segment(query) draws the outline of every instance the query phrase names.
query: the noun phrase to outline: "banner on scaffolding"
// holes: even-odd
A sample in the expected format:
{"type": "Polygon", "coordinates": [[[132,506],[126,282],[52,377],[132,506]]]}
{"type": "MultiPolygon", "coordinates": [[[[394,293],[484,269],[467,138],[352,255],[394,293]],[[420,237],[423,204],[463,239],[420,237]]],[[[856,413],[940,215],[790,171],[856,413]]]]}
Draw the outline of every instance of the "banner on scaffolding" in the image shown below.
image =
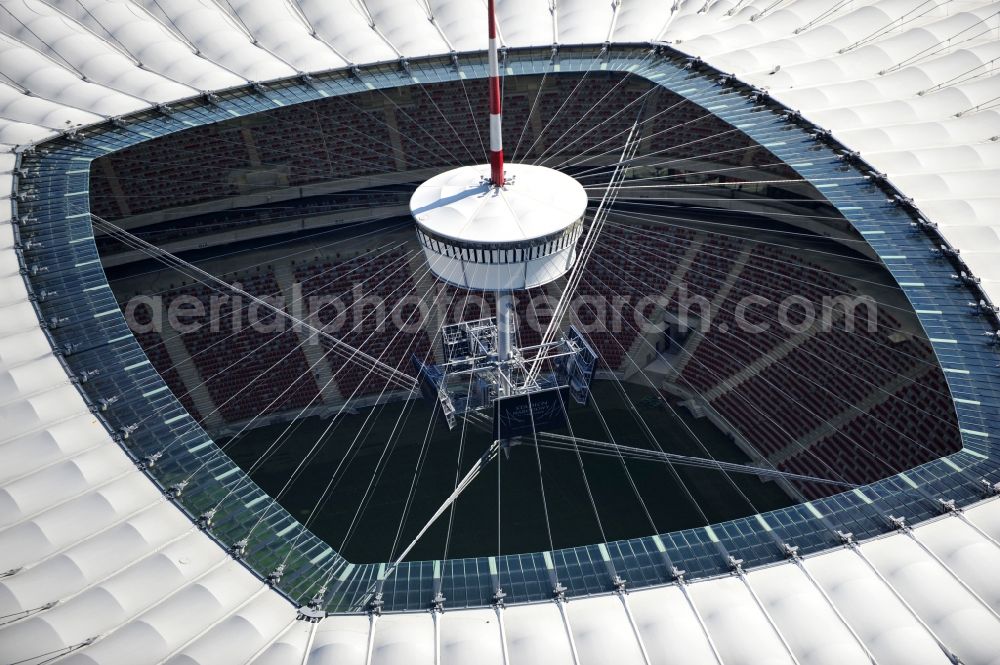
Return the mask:
{"type": "Polygon", "coordinates": [[[566,427],[566,412],[569,389],[567,385],[529,393],[499,398],[494,401],[493,437],[496,441],[520,436],[527,436],[537,431],[550,431],[566,427]]]}

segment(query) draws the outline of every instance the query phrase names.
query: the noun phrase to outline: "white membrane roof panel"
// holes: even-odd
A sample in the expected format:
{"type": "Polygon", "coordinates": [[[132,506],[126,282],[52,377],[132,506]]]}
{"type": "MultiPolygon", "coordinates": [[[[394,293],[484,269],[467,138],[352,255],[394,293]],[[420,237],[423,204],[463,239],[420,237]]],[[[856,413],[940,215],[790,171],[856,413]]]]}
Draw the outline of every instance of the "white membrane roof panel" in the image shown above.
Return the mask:
{"type": "Polygon", "coordinates": [[[447,613],[441,616],[440,643],[441,665],[462,665],[466,663],[481,663],[485,665],[502,665],[504,646],[501,637],[500,627],[496,611],[489,609],[447,613]]]}
{"type": "MultiPolygon", "coordinates": [[[[874,656],[876,662],[888,665],[944,665],[951,662],[922,623],[856,552],[845,549],[804,560],[805,567],[833,604],[874,656]]],[[[887,539],[893,544],[906,536],[901,534],[894,534],[887,539]]]]}
{"type": "Polygon", "coordinates": [[[792,656],[743,581],[734,577],[692,583],[688,587],[693,601],[724,663],[735,663],[739,665],[775,665],[781,663],[794,663],[792,656]]]}
{"type": "Polygon", "coordinates": [[[507,649],[510,661],[530,665],[569,665],[575,662],[570,636],[559,609],[554,603],[516,606],[504,611],[504,624],[507,649]]]}
{"type": "Polygon", "coordinates": [[[713,646],[695,611],[679,587],[673,586],[636,591],[629,594],[628,602],[648,657],[653,665],[715,665],[717,661],[713,646]]]}
{"type": "Polygon", "coordinates": [[[836,611],[823,594],[804,572],[797,566],[777,565],[748,573],[749,584],[757,595],[763,607],[779,629],[799,663],[803,665],[841,665],[870,663],[870,657],[865,648],[840,618],[836,611]]]}

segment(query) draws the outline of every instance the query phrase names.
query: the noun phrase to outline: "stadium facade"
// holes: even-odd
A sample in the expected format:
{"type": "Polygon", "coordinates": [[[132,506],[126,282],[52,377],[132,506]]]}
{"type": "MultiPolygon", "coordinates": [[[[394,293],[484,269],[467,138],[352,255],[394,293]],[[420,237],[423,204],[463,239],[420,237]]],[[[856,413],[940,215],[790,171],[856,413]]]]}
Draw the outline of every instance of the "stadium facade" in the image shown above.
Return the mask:
{"type": "Polygon", "coordinates": [[[269,0],[124,2],[11,0],[0,2],[3,178],[11,194],[3,235],[0,337],[0,661],[7,663],[559,663],[1000,663],[1000,505],[994,497],[1000,473],[992,447],[1000,434],[995,310],[1000,160],[1000,10],[987,0],[552,1],[502,0],[498,7],[505,77],[594,70],[630,73],[678,94],[738,128],[814,185],[869,243],[911,301],[948,380],[962,436],[962,450],[857,490],[730,522],[643,538],[533,554],[403,563],[386,579],[386,563],[350,563],[246,478],[171,394],[127,327],[101,268],[88,206],[90,161],[167,134],[295,104],[371,90],[486,78],[485,3],[387,0],[275,3],[269,0]]]}

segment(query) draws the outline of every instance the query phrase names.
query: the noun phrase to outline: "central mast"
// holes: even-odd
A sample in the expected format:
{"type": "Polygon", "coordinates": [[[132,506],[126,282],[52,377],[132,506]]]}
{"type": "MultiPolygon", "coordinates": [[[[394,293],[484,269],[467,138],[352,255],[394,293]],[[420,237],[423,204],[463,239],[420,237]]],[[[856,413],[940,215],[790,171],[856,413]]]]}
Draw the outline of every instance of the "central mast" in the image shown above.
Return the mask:
{"type": "Polygon", "coordinates": [[[551,168],[526,164],[505,164],[502,143],[502,105],[495,0],[488,0],[488,72],[490,127],[489,163],[462,166],[434,176],[419,186],[409,201],[418,237],[432,272],[443,282],[465,289],[496,294],[496,316],[445,324],[441,330],[441,348],[437,364],[414,358],[426,397],[438,403],[451,428],[459,417],[489,418],[492,414],[494,439],[503,450],[512,438],[535,431],[558,428],[566,417],[566,401],[586,403],[597,357],[584,337],[573,326],[559,338],[534,346],[519,346],[515,298],[530,289],[550,284],[567,273],[573,266],[588,201],[586,189],[572,177],[551,168]],[[545,368],[528,376],[528,363],[542,364],[545,368]]]}
{"type": "Polygon", "coordinates": [[[489,72],[490,143],[490,159],[491,175],[490,182],[495,187],[501,187],[505,186],[504,157],[502,143],[502,110],[495,12],[495,0],[488,0],[489,72]]]}
{"type": "MultiPolygon", "coordinates": [[[[490,183],[493,187],[502,188],[506,184],[502,143],[502,109],[495,9],[495,0],[488,0],[488,50],[489,72],[490,138],[490,160],[491,174],[490,183]]],[[[498,393],[503,396],[512,392],[510,368],[508,362],[513,354],[516,322],[512,295],[509,289],[498,289],[495,293],[497,336],[497,353],[500,363],[498,393]]]]}

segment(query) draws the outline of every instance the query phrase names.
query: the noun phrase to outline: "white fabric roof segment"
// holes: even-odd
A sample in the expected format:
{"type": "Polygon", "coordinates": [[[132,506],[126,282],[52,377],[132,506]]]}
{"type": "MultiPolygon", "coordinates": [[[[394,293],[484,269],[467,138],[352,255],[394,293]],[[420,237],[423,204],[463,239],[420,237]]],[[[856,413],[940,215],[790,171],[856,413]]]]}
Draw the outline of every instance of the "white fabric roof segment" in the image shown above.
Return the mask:
{"type": "Polygon", "coordinates": [[[603,663],[614,662],[623,665],[642,665],[645,660],[643,653],[645,649],[631,623],[620,596],[604,596],[591,599],[584,603],[568,603],[565,608],[579,660],[581,665],[599,665],[603,663]]]}
{"type": "MultiPolygon", "coordinates": [[[[0,24],[5,32],[27,44],[39,47],[56,62],[65,63],[90,80],[127,95],[145,101],[162,101],[178,95],[191,94],[188,90],[151,71],[138,67],[138,62],[106,39],[110,35],[94,23],[94,13],[84,15],[92,24],[78,22],[70,15],[63,14],[60,7],[49,7],[36,0],[8,3],[5,13],[0,13],[0,24]],[[56,9],[56,13],[45,14],[44,9],[56,9]]],[[[78,11],[82,5],[76,5],[78,11]]]]}
{"type": "Polygon", "coordinates": [[[949,569],[955,572],[968,587],[974,593],[991,607],[1000,607],[1000,579],[991,573],[1000,565],[1000,550],[992,545],[973,524],[965,520],[943,519],[919,526],[914,531],[915,536],[922,545],[927,548],[949,569]]]}
{"type": "Polygon", "coordinates": [[[557,41],[555,33],[554,13],[547,2],[535,0],[508,0],[497,3],[496,9],[499,35],[504,44],[513,47],[521,47],[550,45],[557,41]]]}
{"type": "MultiPolygon", "coordinates": [[[[22,365],[0,373],[0,403],[14,400],[23,395],[39,393],[65,382],[65,375],[59,362],[52,355],[33,362],[22,365]]],[[[18,316],[22,321],[33,313],[29,304],[22,304],[11,308],[7,313],[18,316]]]]}
{"type": "MultiPolygon", "coordinates": [[[[150,626],[160,635],[165,628],[177,631],[179,639],[168,640],[168,655],[161,661],[174,664],[215,663],[221,665],[246,663],[273,641],[278,632],[289,629],[290,621],[287,603],[258,582],[254,585],[247,585],[245,571],[238,570],[231,563],[221,577],[213,581],[212,589],[207,586],[209,579],[205,578],[206,587],[199,590],[206,610],[206,622],[179,621],[178,613],[188,606],[186,600],[178,598],[169,599],[175,606],[162,605],[150,626]],[[182,644],[181,648],[172,647],[178,643],[182,644]]],[[[135,640],[136,648],[140,648],[141,640],[135,640]]]]}
{"type": "Polygon", "coordinates": [[[607,41],[615,16],[617,3],[611,2],[594,2],[590,0],[559,0],[554,2],[556,22],[558,33],[558,43],[563,44],[586,43],[599,43],[607,41]]]}
{"type": "MultiPolygon", "coordinates": [[[[931,634],[863,560],[855,552],[845,549],[804,560],[804,567],[871,652],[876,662],[897,665],[945,664],[949,662],[947,656],[938,646],[931,634]]],[[[899,533],[889,537],[893,543],[904,537],[899,533]]]]}
{"type": "Polygon", "coordinates": [[[421,613],[414,617],[403,614],[385,615],[378,618],[372,642],[371,664],[376,665],[436,665],[434,618],[430,613],[421,613]]]}
{"type": "MultiPolygon", "coordinates": [[[[40,330],[21,277],[8,222],[0,225],[0,617],[0,661],[135,665],[138,661],[196,664],[539,663],[646,662],[658,664],[764,663],[913,665],[948,662],[947,649],[968,665],[1000,663],[1000,580],[1000,502],[994,500],[874,541],[734,576],[607,596],[493,609],[328,618],[318,624],[296,621],[294,609],[205,536],[138,470],[90,413],[40,330]]],[[[621,0],[499,0],[500,38],[509,47],[660,39],[760,87],[822,126],[887,176],[956,247],[996,300],[1000,300],[1000,195],[1000,99],[998,8],[991,0],[782,0],[621,0]]],[[[355,64],[484,48],[484,1],[440,0],[12,0],[0,4],[0,145],[25,147],[61,131],[207,91],[355,64]]],[[[0,188],[11,192],[13,158],[0,154],[0,188]]],[[[10,221],[10,206],[2,205],[0,221],[10,221]]]]}
{"type": "MultiPolygon", "coordinates": [[[[431,22],[424,2],[400,2],[396,0],[365,0],[364,5],[377,33],[384,37],[400,55],[410,57],[424,56],[446,52],[450,50],[447,43],[431,22]]],[[[479,23],[481,34],[484,30],[483,23],[479,23]]],[[[470,16],[468,22],[472,23],[474,16],[470,16]]]]}
{"type": "Polygon", "coordinates": [[[170,506],[162,502],[145,505],[148,498],[136,490],[136,479],[127,479],[114,484],[101,493],[96,493],[74,507],[49,517],[45,524],[14,530],[6,540],[14,537],[37,536],[38,546],[31,554],[36,558],[36,562],[11,579],[4,591],[2,606],[6,614],[41,606],[50,601],[55,591],[63,595],[79,593],[93,580],[105,577],[136,559],[166,544],[176,530],[187,527],[178,521],[184,519],[170,506]],[[92,523],[101,530],[90,538],[85,528],[92,523]],[[87,519],[80,524],[83,509],[96,511],[93,516],[87,513],[87,519]],[[108,495],[113,493],[112,499],[120,499],[117,505],[110,501],[108,495]],[[115,522],[129,516],[128,523],[115,522]],[[55,532],[55,527],[61,527],[63,531],[55,532]],[[39,529],[50,527],[45,533],[39,529]]]}
{"type": "Polygon", "coordinates": [[[881,539],[861,545],[861,551],[883,577],[887,579],[899,595],[921,618],[933,634],[944,643],[964,662],[1000,663],[1000,621],[993,610],[983,605],[978,597],[968,590],[967,585],[955,578],[955,573],[928,555],[915,540],[904,537],[891,540],[881,539]]]}
{"type": "Polygon", "coordinates": [[[297,4],[308,23],[321,39],[332,48],[344,59],[353,64],[392,60],[399,56],[375,31],[370,18],[365,10],[354,0],[298,0],[297,4]]]}
{"type": "Polygon", "coordinates": [[[982,537],[994,544],[1000,543],[1000,508],[994,502],[985,502],[979,505],[969,508],[965,513],[966,520],[977,532],[982,537]]]}
{"type": "Polygon", "coordinates": [[[72,456],[96,446],[103,442],[106,433],[102,425],[88,413],[67,420],[48,428],[8,442],[0,448],[0,482],[8,482],[34,471],[47,464],[72,456]]]}
{"type": "Polygon", "coordinates": [[[164,102],[194,93],[199,90],[210,90],[243,83],[240,78],[206,58],[198,55],[163,24],[139,6],[127,0],[60,0],[53,5],[95,33],[117,43],[146,70],[159,74],[163,80],[162,85],[145,93],[145,99],[157,95],[157,100],[164,102]]]}
{"type": "MultiPolygon", "coordinates": [[[[315,628],[314,624],[296,621],[256,655],[250,662],[254,665],[283,665],[287,663],[301,663],[304,655],[308,652],[308,646],[315,628]]],[[[353,662],[345,659],[339,662],[348,663],[353,662]]]]}
{"type": "MultiPolygon", "coordinates": [[[[816,14],[817,3],[798,13],[806,22],[789,30],[772,19],[778,10],[753,22],[758,34],[750,33],[743,23],[681,41],[680,48],[761,87],[837,137],[889,177],[890,182],[912,198],[931,221],[938,224],[947,240],[960,249],[962,236],[949,237],[950,228],[991,224],[997,208],[995,193],[981,183],[994,175],[975,167],[950,179],[938,175],[944,163],[947,170],[962,171],[962,166],[923,155],[923,150],[995,144],[1000,128],[993,108],[1000,100],[1000,76],[996,75],[998,9],[993,2],[954,3],[901,0],[894,2],[844,4],[844,8],[831,10],[830,4],[816,14]],[[910,155],[904,171],[898,171],[879,157],[890,149],[910,155]]],[[[985,268],[994,264],[995,250],[986,249],[985,256],[970,260],[985,268]]],[[[1000,296],[995,279],[983,280],[991,297],[1000,296]]],[[[786,9],[793,10],[807,3],[794,3],[786,9]]]]}
{"type": "Polygon", "coordinates": [[[253,43],[253,37],[240,29],[241,25],[224,12],[221,6],[197,0],[171,0],[170,4],[149,0],[139,2],[150,14],[164,19],[174,31],[202,55],[237,75],[249,81],[258,81],[294,75],[296,71],[276,55],[253,43]],[[164,13],[163,7],[169,7],[169,13],[164,13]]]}
{"type": "MultiPolygon", "coordinates": [[[[82,80],[80,76],[58,62],[5,34],[0,34],[0,65],[6,79],[24,90],[23,94],[36,96],[78,111],[84,111],[100,116],[118,115],[143,108],[149,104],[100,85],[82,80]]],[[[39,125],[45,117],[40,114],[31,121],[39,125]]]]}
{"type": "Polygon", "coordinates": [[[502,640],[498,617],[494,610],[481,609],[443,614],[439,617],[440,627],[440,641],[439,648],[441,665],[462,665],[466,663],[481,663],[485,665],[502,665],[504,661],[502,640]]]}
{"type": "Polygon", "coordinates": [[[568,631],[559,608],[554,604],[534,604],[536,605],[515,606],[502,611],[503,633],[506,640],[507,662],[528,665],[559,665],[575,663],[577,656],[575,648],[570,639],[572,633],[568,631]]]}
{"type": "MultiPolygon", "coordinates": [[[[469,25],[487,26],[487,15],[485,3],[473,2],[466,0],[427,0],[427,5],[429,12],[429,17],[448,40],[452,49],[458,52],[481,50],[487,49],[488,43],[486,30],[477,31],[465,29],[469,25]]],[[[506,35],[500,35],[501,43],[505,43],[503,40],[506,35]]]]}
{"type": "Polygon", "coordinates": [[[313,36],[308,26],[289,3],[276,3],[269,0],[233,0],[222,6],[231,8],[234,16],[238,17],[239,23],[263,48],[281,58],[285,63],[299,71],[319,71],[341,67],[348,64],[319,39],[313,36]]]}
{"type": "Polygon", "coordinates": [[[794,662],[789,651],[770,622],[769,616],[763,613],[746,584],[735,576],[692,583],[688,588],[692,599],[713,640],[723,663],[738,663],[744,665],[768,665],[794,662]]]}
{"type": "MultiPolygon", "coordinates": [[[[369,637],[372,630],[372,622],[369,617],[355,616],[342,616],[322,621],[311,630],[305,653],[306,659],[303,661],[309,665],[363,665],[367,662],[369,637]]],[[[302,653],[296,655],[299,659],[302,653]]]]}
{"type": "Polygon", "coordinates": [[[610,40],[618,42],[645,41],[649,39],[650,29],[659,26],[661,32],[667,28],[668,24],[676,13],[673,2],[653,3],[624,2],[618,7],[614,31],[610,40]]]}
{"type": "Polygon", "coordinates": [[[802,569],[796,566],[778,565],[751,572],[747,575],[750,586],[755,592],[764,608],[784,637],[800,664],[839,665],[871,663],[869,653],[802,569]]]}
{"type": "Polygon", "coordinates": [[[717,665],[717,657],[710,637],[679,586],[673,586],[636,591],[629,594],[627,600],[647,655],[653,665],[717,665]]]}
{"type": "Polygon", "coordinates": [[[37,97],[27,97],[16,89],[8,85],[0,85],[0,117],[19,122],[39,125],[46,128],[57,130],[63,130],[70,126],[89,124],[101,121],[101,116],[85,111],[67,108],[55,102],[37,97]]]}

